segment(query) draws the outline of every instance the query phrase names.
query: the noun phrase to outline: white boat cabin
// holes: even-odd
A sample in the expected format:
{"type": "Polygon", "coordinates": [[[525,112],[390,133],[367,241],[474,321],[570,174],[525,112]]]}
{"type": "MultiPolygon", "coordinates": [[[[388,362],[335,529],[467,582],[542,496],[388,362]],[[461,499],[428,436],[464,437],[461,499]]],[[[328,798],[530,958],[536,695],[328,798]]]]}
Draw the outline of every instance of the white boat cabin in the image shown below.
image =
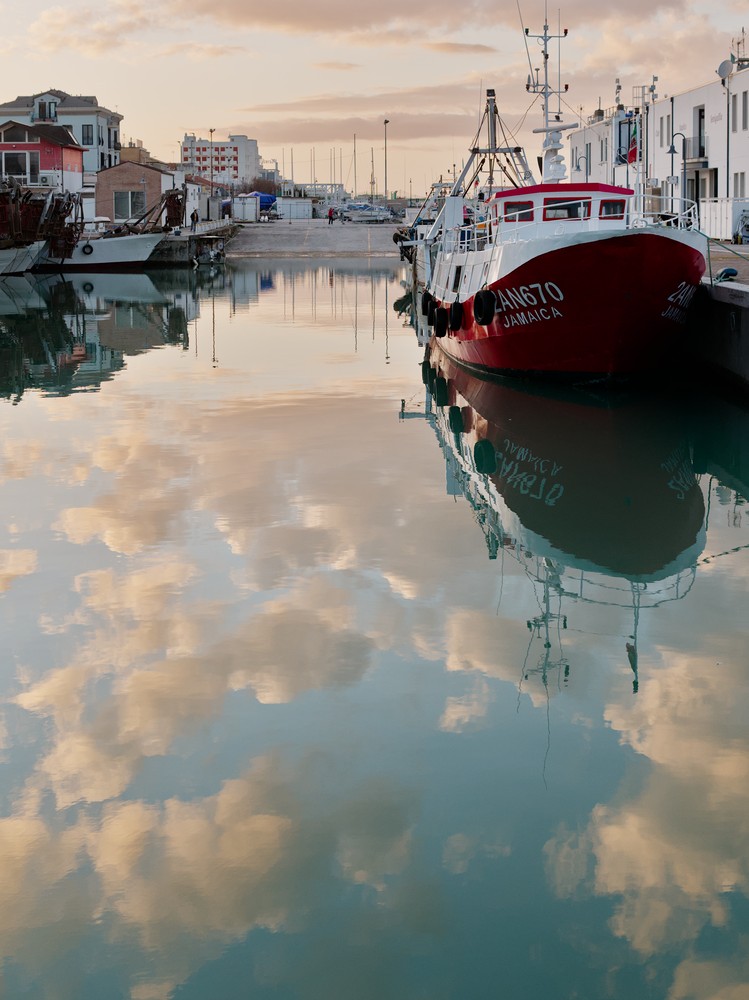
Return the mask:
{"type": "Polygon", "coordinates": [[[693,228],[696,223],[695,206],[691,203],[644,197],[630,189],[599,183],[542,183],[499,191],[487,200],[476,202],[454,195],[446,198],[439,220],[432,226],[431,235],[436,237],[434,244],[427,236],[426,273],[427,285],[437,299],[446,304],[463,301],[536,255],[560,245],[605,239],[611,232],[625,234],[633,229],[693,228]]]}
{"type": "Polygon", "coordinates": [[[634,190],[597,183],[584,183],[577,185],[543,184],[501,191],[487,204],[487,220],[499,240],[521,234],[525,238],[538,238],[547,235],[558,235],[583,229],[587,231],[624,229],[628,223],[629,198],[634,194],[634,190]]]}

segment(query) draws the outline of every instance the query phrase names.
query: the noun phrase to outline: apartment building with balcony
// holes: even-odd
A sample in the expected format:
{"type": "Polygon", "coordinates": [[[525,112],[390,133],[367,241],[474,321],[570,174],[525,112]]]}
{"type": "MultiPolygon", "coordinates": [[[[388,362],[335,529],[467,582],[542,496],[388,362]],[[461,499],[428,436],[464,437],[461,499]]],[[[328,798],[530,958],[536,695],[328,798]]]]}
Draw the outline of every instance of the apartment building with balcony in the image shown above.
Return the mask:
{"type": "Polygon", "coordinates": [[[180,154],[182,169],[190,171],[228,188],[234,185],[247,184],[261,175],[261,160],[259,154],[257,141],[244,135],[231,135],[226,139],[218,139],[213,136],[209,139],[199,138],[193,134],[186,134],[182,141],[180,154]]]}
{"type": "Polygon", "coordinates": [[[84,172],[93,173],[120,163],[121,133],[121,124],[123,116],[100,105],[95,96],[72,95],[60,90],[48,90],[33,95],[21,96],[0,105],[0,121],[11,120],[19,124],[36,125],[53,125],[67,128],[84,151],[84,172]]]}
{"type": "Polygon", "coordinates": [[[617,104],[608,109],[597,109],[579,128],[569,133],[569,167],[572,179],[632,186],[639,184],[647,195],[662,199],[665,209],[672,199],[686,198],[698,204],[702,229],[715,238],[730,239],[736,231],[741,212],[749,210],[749,59],[733,57],[722,64],[712,81],[680,93],[659,97],[655,92],[655,76],[652,85],[634,88],[632,105],[617,104]]]}

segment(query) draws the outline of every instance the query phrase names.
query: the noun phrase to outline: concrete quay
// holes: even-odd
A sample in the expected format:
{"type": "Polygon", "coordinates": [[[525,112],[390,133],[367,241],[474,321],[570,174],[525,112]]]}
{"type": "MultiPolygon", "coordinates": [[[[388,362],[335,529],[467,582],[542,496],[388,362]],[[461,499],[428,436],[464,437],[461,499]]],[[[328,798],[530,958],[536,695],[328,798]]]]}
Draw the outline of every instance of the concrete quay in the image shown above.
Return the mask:
{"type": "Polygon", "coordinates": [[[693,304],[688,323],[686,345],[692,363],[709,367],[747,394],[749,387],[749,247],[711,243],[707,271],[702,286],[693,304]],[[736,268],[736,276],[727,281],[714,282],[714,278],[726,267],[736,268]]]}
{"type": "Polygon", "coordinates": [[[187,227],[182,228],[180,234],[170,233],[159,243],[148,260],[147,266],[173,268],[193,266],[195,257],[216,239],[223,239],[225,244],[230,240],[237,228],[236,223],[223,221],[199,223],[194,233],[187,227]]]}
{"type": "Polygon", "coordinates": [[[708,270],[705,276],[705,281],[709,282],[711,277],[714,278],[724,267],[731,267],[736,269],[738,273],[732,280],[743,284],[749,284],[749,245],[736,245],[711,241],[708,262],[708,270]]]}
{"type": "Polygon", "coordinates": [[[336,220],[331,226],[326,219],[294,220],[280,219],[272,222],[239,224],[238,232],[228,243],[225,250],[227,261],[231,262],[249,258],[298,257],[399,257],[399,252],[392,238],[398,225],[385,223],[380,224],[344,223],[336,220]]]}

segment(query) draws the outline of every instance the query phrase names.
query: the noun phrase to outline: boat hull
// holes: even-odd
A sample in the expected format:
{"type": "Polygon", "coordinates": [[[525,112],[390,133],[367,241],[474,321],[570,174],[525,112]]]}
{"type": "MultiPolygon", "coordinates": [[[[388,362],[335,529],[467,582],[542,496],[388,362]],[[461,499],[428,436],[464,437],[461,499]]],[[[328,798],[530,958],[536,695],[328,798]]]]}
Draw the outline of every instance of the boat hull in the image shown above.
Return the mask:
{"type": "Polygon", "coordinates": [[[164,238],[165,233],[138,233],[108,238],[82,239],[75,247],[70,257],[62,259],[47,256],[40,264],[40,269],[46,270],[99,271],[133,269],[144,265],[156,247],[164,238]]]}
{"type": "Polygon", "coordinates": [[[45,245],[44,241],[37,241],[28,245],[16,247],[0,248],[0,275],[6,276],[19,275],[26,273],[34,267],[43,251],[45,245]]]}
{"type": "Polygon", "coordinates": [[[475,294],[462,304],[462,327],[440,338],[440,347],[459,364],[481,372],[531,375],[596,376],[631,375],[655,370],[677,348],[691,300],[705,270],[705,258],[698,234],[632,231],[613,237],[583,240],[529,255],[508,246],[508,270],[486,286],[495,295],[496,311],[490,321],[478,310],[483,323],[477,322],[475,294]]]}

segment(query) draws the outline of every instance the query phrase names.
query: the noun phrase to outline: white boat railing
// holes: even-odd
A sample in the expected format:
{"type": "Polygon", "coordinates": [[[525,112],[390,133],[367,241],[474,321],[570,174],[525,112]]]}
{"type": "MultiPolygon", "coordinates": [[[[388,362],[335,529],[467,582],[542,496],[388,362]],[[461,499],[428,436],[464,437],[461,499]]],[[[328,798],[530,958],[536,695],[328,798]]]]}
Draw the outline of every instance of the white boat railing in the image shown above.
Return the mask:
{"type": "Polygon", "coordinates": [[[648,195],[632,195],[629,200],[629,209],[630,215],[629,228],[637,227],[637,220],[642,219],[649,225],[674,227],[681,229],[699,229],[698,207],[696,203],[691,200],[665,196],[648,195]]]}
{"type": "MultiPolygon", "coordinates": [[[[577,218],[537,221],[492,220],[491,217],[448,230],[442,234],[441,247],[445,253],[482,251],[496,244],[520,242],[583,232],[612,232],[648,228],[675,228],[683,230],[698,229],[698,211],[696,203],[684,199],[647,195],[628,196],[625,216],[621,219],[603,217],[577,218]]],[[[555,202],[555,209],[562,209],[567,206],[579,206],[581,198],[577,195],[566,202],[555,202]]]]}

